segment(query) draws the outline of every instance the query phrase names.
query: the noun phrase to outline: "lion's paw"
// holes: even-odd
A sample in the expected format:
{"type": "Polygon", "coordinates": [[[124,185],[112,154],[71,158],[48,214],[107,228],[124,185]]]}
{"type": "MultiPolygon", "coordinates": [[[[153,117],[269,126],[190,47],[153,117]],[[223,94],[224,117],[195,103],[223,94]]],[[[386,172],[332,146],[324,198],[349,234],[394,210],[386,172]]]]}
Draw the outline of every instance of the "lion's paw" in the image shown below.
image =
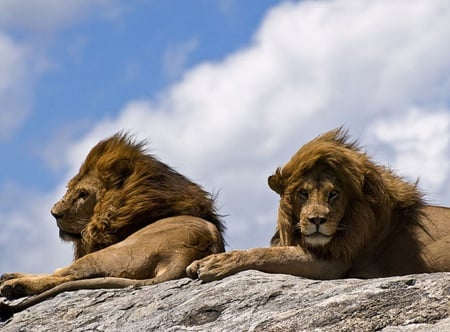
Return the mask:
{"type": "Polygon", "coordinates": [[[186,273],[188,276],[189,277],[193,279],[197,279],[198,277],[198,271],[197,273],[199,266],[199,260],[196,260],[186,267],[186,273]]]}
{"type": "Polygon", "coordinates": [[[27,295],[27,293],[25,287],[20,283],[13,279],[14,280],[5,281],[2,285],[0,289],[0,294],[10,300],[19,298],[27,295]]]}
{"type": "Polygon", "coordinates": [[[189,265],[186,269],[187,274],[192,278],[197,278],[205,282],[222,279],[228,276],[240,271],[238,264],[236,264],[236,256],[234,252],[230,252],[228,253],[223,253],[211,255],[207,257],[200,260],[195,261],[189,265]]]}

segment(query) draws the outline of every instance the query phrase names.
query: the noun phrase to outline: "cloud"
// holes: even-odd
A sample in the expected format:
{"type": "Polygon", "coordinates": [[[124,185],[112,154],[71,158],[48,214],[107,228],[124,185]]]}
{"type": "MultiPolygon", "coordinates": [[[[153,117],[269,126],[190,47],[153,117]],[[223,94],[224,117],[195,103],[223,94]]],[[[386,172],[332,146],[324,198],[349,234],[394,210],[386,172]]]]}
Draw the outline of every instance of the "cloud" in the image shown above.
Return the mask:
{"type": "Polygon", "coordinates": [[[165,74],[169,80],[173,80],[179,78],[179,77],[185,69],[189,55],[197,49],[198,45],[198,41],[196,39],[192,39],[184,42],[179,43],[171,44],[167,47],[163,55],[163,65],[165,74]]]}
{"type": "Polygon", "coordinates": [[[49,273],[57,267],[66,265],[70,262],[72,254],[71,245],[61,243],[56,226],[49,213],[51,204],[59,198],[63,188],[59,188],[52,193],[46,194],[32,192],[28,189],[8,185],[0,191],[0,199],[3,206],[9,208],[0,210],[0,223],[2,230],[0,234],[0,248],[1,252],[0,267],[0,274],[9,271],[15,271],[49,273]]]}
{"type": "Polygon", "coordinates": [[[433,194],[448,202],[450,182],[448,163],[448,96],[450,76],[450,49],[447,41],[449,8],[444,1],[390,0],[368,1],[336,0],[321,1],[283,2],[268,13],[255,35],[251,45],[232,54],[220,62],[203,63],[184,73],[181,80],[151,100],[134,100],[125,105],[117,118],[101,121],[82,139],[67,145],[60,153],[70,176],[74,174],[88,151],[97,141],[123,129],[137,133],[139,138],[150,138],[153,153],[210,191],[219,191],[219,204],[228,224],[228,241],[232,249],[267,245],[275,227],[277,196],[267,188],[266,179],[277,166],[284,164],[299,147],[321,132],[344,124],[372,152],[376,161],[384,160],[386,150],[395,165],[409,175],[426,179],[424,183],[437,191],[433,194]],[[424,158],[437,159],[423,167],[409,167],[411,163],[424,166],[424,158]],[[434,172],[436,181],[427,175],[428,171],[434,172]],[[426,151],[429,145],[435,146],[435,151],[426,151]]]}
{"type": "Polygon", "coordinates": [[[373,129],[378,140],[385,145],[384,149],[391,152],[394,157],[392,161],[392,166],[400,172],[411,177],[413,181],[420,174],[420,182],[423,187],[436,192],[444,191],[450,182],[450,112],[437,110],[423,110],[415,108],[403,116],[395,116],[390,119],[383,119],[374,124],[373,129]]]}
{"type": "MultiPolygon", "coordinates": [[[[144,137],[149,137],[161,158],[213,190],[220,190],[220,201],[224,213],[229,215],[230,242],[233,247],[247,247],[253,244],[264,245],[274,226],[277,197],[266,187],[266,178],[278,165],[282,164],[304,143],[322,131],[345,124],[356,137],[367,138],[373,149],[388,144],[392,145],[396,163],[406,174],[428,178],[420,167],[412,169],[408,164],[413,160],[419,165],[423,153],[415,155],[416,150],[402,151],[401,141],[384,139],[383,125],[397,131],[396,123],[407,120],[413,133],[424,126],[412,126],[428,119],[433,125],[426,138],[420,135],[401,136],[417,145],[440,141],[445,130],[437,126],[450,110],[444,108],[439,113],[422,109],[417,117],[410,110],[421,105],[442,105],[446,102],[449,80],[449,48],[442,42],[448,31],[447,16],[441,3],[417,1],[315,1],[317,2],[284,3],[270,11],[254,38],[253,44],[216,63],[204,63],[185,73],[182,80],[163,93],[157,100],[129,102],[117,119],[98,124],[83,142],[75,145],[65,160],[79,161],[95,141],[126,127],[144,137]],[[254,237],[254,226],[263,228],[266,239],[254,237]],[[374,129],[378,135],[369,135],[374,129]]],[[[440,156],[433,169],[437,181],[426,180],[426,184],[439,191],[448,177],[449,169],[441,161],[446,160],[445,145],[439,147],[440,156]]]]}
{"type": "Polygon", "coordinates": [[[102,17],[109,19],[116,19],[126,12],[126,7],[117,0],[110,1],[108,0],[67,0],[63,2],[58,0],[41,0],[37,2],[26,0],[2,0],[0,3],[0,29],[16,29],[30,33],[39,34],[53,33],[67,26],[69,26],[93,10],[98,9],[102,17]]]}
{"type": "MultiPolygon", "coordinates": [[[[95,9],[101,9],[102,17],[109,19],[116,19],[126,11],[126,7],[118,1],[95,0],[91,1],[68,0],[63,2],[56,0],[43,0],[38,2],[23,0],[1,0],[0,5],[0,103],[2,109],[0,113],[0,142],[10,138],[20,127],[32,111],[34,85],[40,76],[53,67],[46,54],[46,48],[54,33],[58,32],[95,9]],[[21,38],[14,37],[18,34],[21,38]],[[17,30],[22,33],[16,34],[17,30]]],[[[86,43],[86,39],[80,35],[68,53],[76,60],[82,56],[82,50],[86,43]]]]}
{"type": "Polygon", "coordinates": [[[29,87],[31,78],[29,72],[33,70],[27,60],[27,56],[28,50],[24,47],[15,43],[0,31],[0,52],[1,56],[0,63],[0,104],[2,109],[0,113],[0,141],[9,138],[12,133],[16,130],[29,113],[30,105],[31,101],[29,87]]]}

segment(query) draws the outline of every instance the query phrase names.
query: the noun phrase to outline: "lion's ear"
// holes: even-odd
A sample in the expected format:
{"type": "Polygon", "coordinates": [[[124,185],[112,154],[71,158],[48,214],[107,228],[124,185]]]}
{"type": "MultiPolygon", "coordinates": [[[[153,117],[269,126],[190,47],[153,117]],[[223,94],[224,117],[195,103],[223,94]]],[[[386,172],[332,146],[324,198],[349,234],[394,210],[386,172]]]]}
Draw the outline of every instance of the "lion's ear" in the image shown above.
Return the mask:
{"type": "Polygon", "coordinates": [[[132,162],[128,159],[118,159],[113,161],[102,166],[100,170],[100,176],[106,183],[109,187],[121,186],[126,179],[132,174],[134,170],[134,166],[132,162]]]}
{"type": "Polygon", "coordinates": [[[284,192],[285,186],[284,182],[284,178],[282,177],[280,169],[277,169],[274,175],[269,176],[268,179],[268,184],[271,189],[280,195],[282,195],[284,192]]]}

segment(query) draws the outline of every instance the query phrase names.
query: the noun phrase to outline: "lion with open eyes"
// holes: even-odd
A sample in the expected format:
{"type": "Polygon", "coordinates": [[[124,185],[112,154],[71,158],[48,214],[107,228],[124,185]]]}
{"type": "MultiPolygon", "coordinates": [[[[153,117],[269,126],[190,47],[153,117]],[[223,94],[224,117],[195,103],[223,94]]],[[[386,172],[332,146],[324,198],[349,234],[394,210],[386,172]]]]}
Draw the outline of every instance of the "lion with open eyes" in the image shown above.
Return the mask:
{"type": "Polygon", "coordinates": [[[277,229],[272,239],[270,248],[258,248],[211,255],[188,266],[188,275],[207,281],[219,279],[243,270],[254,269],[271,273],[282,273],[317,279],[330,279],[348,277],[368,278],[426,272],[450,271],[450,209],[425,204],[416,184],[410,184],[385,167],[373,163],[366,154],[362,152],[355,142],[350,142],[345,131],[337,129],[320,136],[300,148],[288,163],[268,179],[269,186],[280,195],[277,229]]]}
{"type": "Polygon", "coordinates": [[[5,273],[0,280],[0,290],[2,295],[10,299],[31,295],[39,294],[19,304],[10,306],[0,302],[0,318],[5,318],[36,303],[63,291],[87,288],[112,288],[153,284],[186,276],[186,265],[209,254],[224,251],[223,224],[216,212],[213,198],[199,186],[144,151],[144,143],[137,143],[126,134],[117,134],[97,144],[89,153],[78,174],[69,182],[67,191],[63,198],[54,205],[51,212],[56,219],[61,238],[74,244],[74,263],[49,275],[30,275],[19,273],[5,273]]]}

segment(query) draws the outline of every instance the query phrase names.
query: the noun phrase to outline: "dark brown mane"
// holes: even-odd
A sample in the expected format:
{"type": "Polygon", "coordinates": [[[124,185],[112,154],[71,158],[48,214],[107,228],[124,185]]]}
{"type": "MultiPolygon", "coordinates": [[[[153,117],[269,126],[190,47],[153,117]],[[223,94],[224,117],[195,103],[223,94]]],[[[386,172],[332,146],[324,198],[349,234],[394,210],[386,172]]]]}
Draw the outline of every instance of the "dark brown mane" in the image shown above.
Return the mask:
{"type": "Polygon", "coordinates": [[[188,215],[203,218],[216,226],[220,233],[224,232],[224,226],[214,206],[214,198],[202,188],[151,155],[145,149],[146,142],[136,142],[132,137],[125,133],[120,133],[98,143],[89,153],[78,174],[71,182],[75,182],[89,174],[93,174],[99,178],[105,186],[105,194],[98,202],[95,208],[93,217],[82,234],[82,240],[76,249],[80,255],[100,249],[122,240],[139,229],[160,219],[173,216],[188,215]]]}
{"type": "Polygon", "coordinates": [[[282,194],[280,205],[277,231],[273,239],[273,244],[308,246],[302,242],[301,234],[295,227],[295,221],[292,203],[290,197],[309,170],[322,166],[328,168],[337,176],[350,200],[344,216],[341,221],[343,231],[336,234],[328,246],[316,248],[307,248],[317,255],[325,257],[333,256],[345,259],[352,259],[368,241],[374,241],[376,236],[382,232],[386,232],[399,225],[406,227],[420,222],[424,205],[422,195],[415,184],[410,183],[393,173],[390,169],[376,164],[361,150],[356,141],[349,141],[347,132],[339,128],[322,135],[302,146],[285,166],[277,169],[275,175],[269,178],[269,183],[272,189],[282,194]]]}

